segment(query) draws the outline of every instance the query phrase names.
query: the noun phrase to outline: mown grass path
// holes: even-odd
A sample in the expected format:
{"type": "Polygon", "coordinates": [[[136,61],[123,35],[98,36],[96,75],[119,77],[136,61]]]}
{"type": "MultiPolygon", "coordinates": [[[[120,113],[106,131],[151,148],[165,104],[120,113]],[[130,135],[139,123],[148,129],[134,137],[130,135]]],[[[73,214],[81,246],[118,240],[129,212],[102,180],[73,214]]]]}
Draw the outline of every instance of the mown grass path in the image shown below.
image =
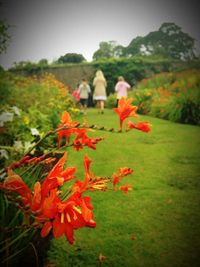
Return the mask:
{"type": "MultiPolygon", "coordinates": [[[[96,151],[85,149],[79,152],[69,150],[68,165],[74,165],[78,167],[77,176],[81,180],[83,176],[83,156],[87,153],[92,160],[91,170],[96,175],[110,175],[120,167],[128,166],[134,169],[133,176],[124,179],[124,184],[131,183],[134,189],[126,195],[121,192],[108,191],[104,192],[94,192],[90,193],[97,225],[96,229],[83,228],[75,232],[75,244],[70,246],[64,238],[53,240],[48,254],[50,263],[55,263],[56,267],[79,266],[99,266],[98,255],[102,254],[106,257],[103,266],[122,267],[195,267],[200,266],[200,183],[200,127],[188,125],[178,124],[150,117],[140,116],[139,121],[149,121],[152,125],[152,131],[148,134],[137,131],[133,131],[126,133],[110,133],[99,131],[90,134],[97,136],[104,136],[106,139],[98,144],[96,151]]],[[[101,115],[94,109],[90,109],[85,117],[90,124],[118,128],[118,119],[112,110],[106,110],[105,114],[101,115]]]]}

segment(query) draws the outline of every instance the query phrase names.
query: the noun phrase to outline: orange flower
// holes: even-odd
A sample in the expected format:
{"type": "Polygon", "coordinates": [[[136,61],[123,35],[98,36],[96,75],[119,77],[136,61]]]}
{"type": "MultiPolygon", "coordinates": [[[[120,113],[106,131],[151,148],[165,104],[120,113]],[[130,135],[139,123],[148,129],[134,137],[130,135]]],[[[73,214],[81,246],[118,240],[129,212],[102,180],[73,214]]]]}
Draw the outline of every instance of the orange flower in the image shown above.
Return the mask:
{"type": "Polygon", "coordinates": [[[76,134],[77,135],[75,139],[72,142],[74,147],[78,152],[81,148],[82,150],[84,146],[86,146],[92,149],[96,149],[96,147],[95,145],[100,141],[104,139],[99,137],[95,138],[89,138],[89,137],[86,133],[87,129],[87,125],[83,128],[78,128],[79,123],[77,122],[72,121],[72,120],[68,112],[66,111],[62,113],[61,122],[58,129],[57,128],[58,136],[58,145],[60,148],[60,143],[62,138],[65,136],[66,140],[66,143],[68,143],[69,138],[72,134],[76,134]]]}
{"type": "Polygon", "coordinates": [[[40,208],[41,202],[41,186],[40,182],[36,182],[34,185],[34,189],[31,203],[31,210],[34,211],[38,210],[40,208]]]}
{"type": "Polygon", "coordinates": [[[49,195],[44,198],[39,211],[40,216],[38,217],[43,218],[41,217],[48,219],[53,219],[56,215],[58,211],[58,206],[61,201],[58,196],[58,192],[57,189],[52,189],[49,194],[49,195]]]}
{"type": "MultiPolygon", "coordinates": [[[[90,227],[96,227],[96,223],[93,219],[92,207],[90,203],[90,197],[86,197],[82,198],[80,193],[74,193],[69,199],[64,202],[62,202],[58,203],[57,208],[58,206],[58,211],[52,223],[53,233],[53,234],[55,238],[59,237],[64,234],[69,242],[70,243],[72,244],[74,242],[73,231],[81,227],[87,226],[90,227]]],[[[47,232],[48,230],[50,228],[47,228],[47,232]]]]}
{"type": "Polygon", "coordinates": [[[69,167],[64,170],[64,166],[67,156],[66,152],[49,173],[41,185],[39,181],[35,183],[33,193],[20,177],[8,168],[8,176],[4,182],[0,183],[0,189],[7,190],[17,193],[21,196],[22,203],[22,207],[30,207],[25,214],[28,223],[29,219],[28,215],[34,215],[35,219],[35,224],[42,224],[41,234],[42,238],[46,236],[50,233],[51,229],[55,238],[59,237],[64,234],[71,245],[74,241],[74,237],[73,234],[75,230],[81,227],[96,227],[96,222],[94,221],[93,208],[90,202],[90,197],[86,196],[82,197],[82,192],[96,186],[101,188],[103,184],[98,184],[95,178],[93,182],[93,175],[90,169],[91,160],[86,155],[84,160],[85,174],[84,182],[77,183],[78,190],[71,190],[72,195],[67,200],[63,201],[60,199],[59,194],[58,187],[62,186],[64,182],[68,181],[74,178],[74,174],[76,170],[74,167],[69,167]]]}
{"type": "Polygon", "coordinates": [[[32,158],[28,155],[26,156],[25,156],[18,161],[13,162],[13,163],[6,167],[5,166],[5,170],[11,169],[18,168],[22,167],[23,165],[36,164],[41,163],[45,164],[49,164],[55,160],[57,159],[52,157],[45,158],[45,155],[43,155],[39,157],[32,157],[32,158]]]}
{"type": "Polygon", "coordinates": [[[78,180],[75,183],[72,189],[72,191],[80,192],[81,193],[85,191],[86,191],[90,181],[94,176],[92,172],[90,170],[90,165],[92,161],[91,160],[87,155],[85,155],[84,160],[85,176],[84,181],[82,182],[78,180]]]}
{"type": "Polygon", "coordinates": [[[151,129],[150,130],[150,126],[149,122],[143,122],[133,123],[132,121],[128,121],[127,125],[127,129],[135,129],[148,133],[151,129]]]}
{"type": "Polygon", "coordinates": [[[118,107],[112,109],[116,112],[120,119],[120,129],[122,129],[122,126],[125,119],[129,117],[137,117],[136,110],[137,112],[138,107],[136,106],[132,106],[131,104],[133,99],[132,98],[125,100],[127,99],[123,97],[119,100],[118,105],[118,107]]]}
{"type": "Polygon", "coordinates": [[[130,185],[126,185],[124,186],[120,186],[120,188],[119,189],[123,191],[124,191],[124,192],[126,195],[131,188],[131,186],[130,185]]]}
{"type": "Polygon", "coordinates": [[[79,131],[76,138],[75,139],[74,141],[73,139],[73,144],[74,148],[78,151],[84,147],[84,146],[88,146],[90,148],[95,150],[96,148],[95,144],[96,144],[100,141],[104,139],[99,137],[95,138],[89,138],[86,134],[86,129],[79,129],[79,131]]]}
{"type": "Polygon", "coordinates": [[[19,175],[16,174],[13,170],[9,169],[8,171],[8,175],[4,182],[0,183],[0,189],[8,190],[16,193],[20,195],[23,203],[23,206],[30,204],[32,196],[31,191],[27,185],[24,182],[19,175]]]}
{"type": "Polygon", "coordinates": [[[60,146],[60,142],[64,135],[66,138],[66,143],[68,143],[68,140],[71,134],[72,135],[74,133],[74,129],[78,124],[78,122],[72,121],[72,120],[69,113],[66,111],[65,110],[62,114],[61,119],[61,123],[59,125],[57,131],[58,129],[58,146],[60,146]],[[60,128],[64,128],[65,127],[66,129],[59,130],[60,128]]]}
{"type": "Polygon", "coordinates": [[[102,177],[95,177],[95,179],[92,179],[94,180],[90,182],[88,188],[86,188],[94,191],[98,190],[105,191],[106,191],[107,187],[107,184],[109,180],[102,177]]]}
{"type": "Polygon", "coordinates": [[[105,260],[106,258],[104,255],[100,254],[99,257],[99,261],[101,265],[105,260]]]}
{"type": "Polygon", "coordinates": [[[26,164],[27,161],[30,160],[30,156],[24,156],[23,158],[18,161],[16,161],[11,164],[4,169],[6,170],[16,168],[18,168],[23,165],[26,164]]]}
{"type": "Polygon", "coordinates": [[[116,189],[116,185],[121,181],[121,177],[116,175],[115,172],[112,177],[113,179],[113,185],[114,189],[116,189]]]}
{"type": "Polygon", "coordinates": [[[73,193],[67,200],[63,202],[58,198],[55,190],[51,190],[50,196],[46,198],[42,206],[41,215],[37,218],[39,222],[44,222],[41,232],[41,236],[44,237],[48,235],[52,229],[53,235],[56,239],[64,234],[71,245],[74,241],[73,235],[75,230],[81,227],[86,227],[84,226],[92,227],[96,227],[96,223],[93,218],[93,214],[92,210],[93,208],[90,202],[90,197],[83,197],[82,199],[81,193],[77,192],[73,193]]]}
{"type": "Polygon", "coordinates": [[[125,167],[124,168],[120,168],[118,173],[117,174],[115,173],[112,175],[113,181],[112,181],[114,189],[116,189],[116,185],[120,182],[122,177],[129,175],[133,173],[133,170],[131,168],[125,167]]]}
{"type": "Polygon", "coordinates": [[[106,191],[107,187],[107,184],[109,181],[110,180],[105,177],[95,177],[93,173],[90,170],[91,159],[86,155],[84,159],[85,175],[85,177],[83,182],[78,180],[74,183],[72,190],[73,192],[77,192],[82,193],[87,190],[97,191],[96,190],[106,191]]]}
{"type": "Polygon", "coordinates": [[[44,224],[41,231],[41,237],[46,237],[50,232],[52,228],[52,223],[49,221],[48,221],[45,223],[44,224]]]}
{"type": "Polygon", "coordinates": [[[71,245],[74,241],[73,235],[75,230],[81,227],[96,227],[96,223],[93,218],[93,214],[92,210],[93,208],[90,202],[90,197],[82,197],[81,193],[75,192],[64,202],[60,200],[57,196],[56,190],[51,190],[50,197],[45,198],[41,211],[41,215],[36,218],[39,222],[44,222],[41,232],[41,236],[44,237],[48,235],[52,229],[53,235],[56,239],[64,234],[71,245]]]}
{"type": "Polygon", "coordinates": [[[63,185],[64,182],[71,180],[75,178],[74,174],[76,170],[76,168],[74,167],[67,167],[64,171],[64,165],[67,157],[67,153],[66,152],[53,168],[49,173],[45,179],[43,183],[41,188],[42,196],[45,197],[48,195],[49,191],[62,185],[63,185]]]}
{"type": "Polygon", "coordinates": [[[121,177],[126,176],[130,174],[132,174],[133,170],[132,169],[127,167],[124,167],[119,169],[119,173],[121,177]]]}

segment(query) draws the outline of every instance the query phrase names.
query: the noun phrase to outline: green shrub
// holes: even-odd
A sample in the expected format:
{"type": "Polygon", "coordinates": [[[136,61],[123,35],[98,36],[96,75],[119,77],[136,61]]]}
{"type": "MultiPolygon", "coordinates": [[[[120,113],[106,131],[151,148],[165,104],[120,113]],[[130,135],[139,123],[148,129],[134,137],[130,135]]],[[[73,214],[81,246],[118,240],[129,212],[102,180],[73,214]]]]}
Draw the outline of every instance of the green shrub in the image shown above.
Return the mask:
{"type": "Polygon", "coordinates": [[[138,106],[138,108],[137,112],[140,114],[147,114],[149,113],[152,100],[152,97],[153,93],[151,89],[145,89],[143,90],[135,90],[131,93],[130,94],[133,98],[133,104],[137,106],[138,106]]]}
{"type": "Polygon", "coordinates": [[[196,90],[192,92],[188,91],[186,94],[182,94],[178,97],[171,97],[168,103],[166,108],[168,112],[167,120],[168,119],[175,122],[176,122],[192,124],[200,125],[200,93],[198,89],[196,87],[196,90]],[[196,92],[196,96],[194,95],[196,92]]]}
{"type": "Polygon", "coordinates": [[[116,107],[117,99],[116,93],[113,93],[109,95],[106,102],[106,107],[108,108],[112,108],[116,107]]]}
{"type": "MultiPolygon", "coordinates": [[[[5,97],[2,102],[0,115],[1,119],[1,124],[0,128],[1,132],[0,143],[1,148],[6,149],[9,158],[8,159],[3,159],[4,163],[7,160],[9,164],[9,160],[10,156],[13,159],[17,158],[27,150],[30,145],[37,141],[38,137],[51,130],[56,128],[60,120],[61,113],[65,110],[70,110],[75,105],[72,98],[68,94],[67,88],[59,81],[55,79],[55,77],[51,75],[46,75],[42,78],[17,76],[9,73],[3,73],[1,77],[0,87],[5,97]],[[32,131],[38,131],[39,136],[32,134],[32,131]],[[16,109],[21,114],[15,114],[15,110],[16,109]],[[6,119],[7,116],[11,118],[6,119]]],[[[57,141],[50,137],[51,142],[55,142],[57,141]]],[[[43,144],[39,147],[43,150],[43,144]]]]}
{"type": "Polygon", "coordinates": [[[135,88],[130,94],[134,99],[134,104],[138,106],[138,113],[147,114],[164,119],[167,119],[176,122],[192,124],[200,125],[200,121],[199,117],[200,111],[200,70],[191,69],[186,71],[176,72],[162,73],[155,75],[150,78],[146,78],[139,82],[135,88]]]}
{"type": "Polygon", "coordinates": [[[12,82],[9,77],[9,75],[4,72],[0,72],[0,96],[1,94],[0,100],[0,104],[2,105],[6,104],[12,89],[12,82]]]}
{"type": "MultiPolygon", "coordinates": [[[[103,60],[95,62],[92,63],[95,69],[100,69],[103,71],[108,82],[108,94],[113,93],[114,93],[114,88],[117,81],[117,77],[120,76],[124,76],[124,77],[132,86],[136,85],[138,81],[140,81],[146,77],[150,76],[163,70],[163,66],[164,66],[169,63],[169,60],[163,59],[158,59],[143,57],[132,57],[130,58],[122,58],[118,59],[114,58],[107,60],[103,60]]],[[[170,62],[171,65],[174,62],[170,62]]]]}
{"type": "MultiPolygon", "coordinates": [[[[67,88],[52,75],[46,75],[40,78],[34,77],[23,77],[4,72],[1,75],[0,86],[1,96],[4,96],[1,100],[1,110],[0,115],[1,119],[0,126],[1,134],[0,138],[1,162],[0,168],[7,166],[14,161],[17,161],[22,156],[27,153],[32,146],[49,131],[57,128],[63,110],[68,110],[74,105],[73,101],[68,94],[67,88]]],[[[1,250],[0,252],[3,266],[20,266],[27,266],[28,263],[23,262],[26,254],[30,256],[30,262],[35,266],[39,266],[36,261],[41,262],[39,258],[44,257],[43,244],[36,228],[28,229],[24,226],[27,222],[23,213],[19,208],[11,203],[9,194],[3,195],[0,191],[0,209],[1,221],[1,231],[0,235],[1,245],[1,250]],[[36,250],[38,251],[36,256],[36,250]]],[[[23,167],[20,172],[16,168],[16,173],[20,175],[31,188],[37,179],[39,182],[51,166],[36,165],[29,165],[27,173],[23,167]]],[[[57,135],[51,136],[46,139],[30,153],[33,156],[39,156],[46,152],[47,142],[50,147],[56,147],[57,143],[57,135]]],[[[45,240],[45,246],[48,245],[48,240],[45,240]]],[[[1,171],[1,179],[3,179],[3,174],[1,171]]]]}

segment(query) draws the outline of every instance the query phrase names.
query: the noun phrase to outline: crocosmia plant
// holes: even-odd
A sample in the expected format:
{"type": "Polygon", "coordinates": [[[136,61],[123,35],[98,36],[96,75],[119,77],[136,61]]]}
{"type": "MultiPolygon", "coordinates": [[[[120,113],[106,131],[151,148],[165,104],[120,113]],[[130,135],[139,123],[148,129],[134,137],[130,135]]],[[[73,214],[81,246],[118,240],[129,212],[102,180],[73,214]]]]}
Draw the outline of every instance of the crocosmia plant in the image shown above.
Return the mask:
{"type": "MultiPolygon", "coordinates": [[[[4,177],[0,183],[0,188],[4,195],[6,200],[13,204],[19,212],[23,215],[24,220],[20,219],[16,228],[23,228],[25,232],[31,229],[39,229],[41,237],[44,238],[51,234],[55,239],[64,235],[69,243],[73,245],[75,230],[84,227],[96,228],[95,214],[90,196],[87,196],[87,191],[97,191],[95,190],[105,191],[109,188],[115,190],[122,190],[126,195],[131,188],[131,184],[124,184],[125,177],[133,173],[133,169],[126,166],[121,166],[108,176],[104,177],[91,171],[92,159],[85,155],[83,159],[84,169],[84,173],[82,179],[76,179],[77,168],[72,166],[66,166],[68,155],[67,148],[70,146],[78,151],[87,147],[95,150],[97,145],[104,138],[98,137],[94,138],[88,137],[91,129],[113,133],[119,133],[123,132],[123,124],[127,118],[136,117],[137,107],[132,105],[132,99],[120,98],[118,107],[113,109],[119,117],[119,130],[105,128],[94,125],[82,124],[73,120],[67,111],[62,112],[60,123],[57,129],[49,132],[38,141],[28,152],[25,156],[4,168],[1,172],[2,177],[4,177]],[[31,156],[31,152],[34,148],[39,146],[48,135],[57,135],[58,145],[39,157],[31,156]],[[38,165],[43,166],[43,172],[40,179],[34,181],[33,185],[23,179],[21,174],[29,170],[31,166],[36,166],[38,165]],[[55,157],[53,151],[55,149],[62,151],[59,158],[55,157]]],[[[146,122],[135,123],[129,120],[126,126],[126,131],[134,129],[148,133],[150,130],[150,124],[146,122]]],[[[9,251],[10,243],[14,242],[19,236],[11,239],[9,234],[12,229],[5,229],[5,239],[1,251],[3,251],[6,243],[5,254],[9,251]]],[[[24,234],[20,232],[20,237],[24,234]]]]}

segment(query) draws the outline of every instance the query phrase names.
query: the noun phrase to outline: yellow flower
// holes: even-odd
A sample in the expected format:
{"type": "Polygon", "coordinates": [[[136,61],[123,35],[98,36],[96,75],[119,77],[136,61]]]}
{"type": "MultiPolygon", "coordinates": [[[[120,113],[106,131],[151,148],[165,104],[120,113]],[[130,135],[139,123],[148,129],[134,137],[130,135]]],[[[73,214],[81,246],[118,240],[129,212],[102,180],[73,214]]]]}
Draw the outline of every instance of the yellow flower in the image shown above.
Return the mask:
{"type": "Polygon", "coordinates": [[[23,120],[24,122],[24,124],[28,125],[30,122],[30,120],[28,116],[25,116],[23,120]]]}

